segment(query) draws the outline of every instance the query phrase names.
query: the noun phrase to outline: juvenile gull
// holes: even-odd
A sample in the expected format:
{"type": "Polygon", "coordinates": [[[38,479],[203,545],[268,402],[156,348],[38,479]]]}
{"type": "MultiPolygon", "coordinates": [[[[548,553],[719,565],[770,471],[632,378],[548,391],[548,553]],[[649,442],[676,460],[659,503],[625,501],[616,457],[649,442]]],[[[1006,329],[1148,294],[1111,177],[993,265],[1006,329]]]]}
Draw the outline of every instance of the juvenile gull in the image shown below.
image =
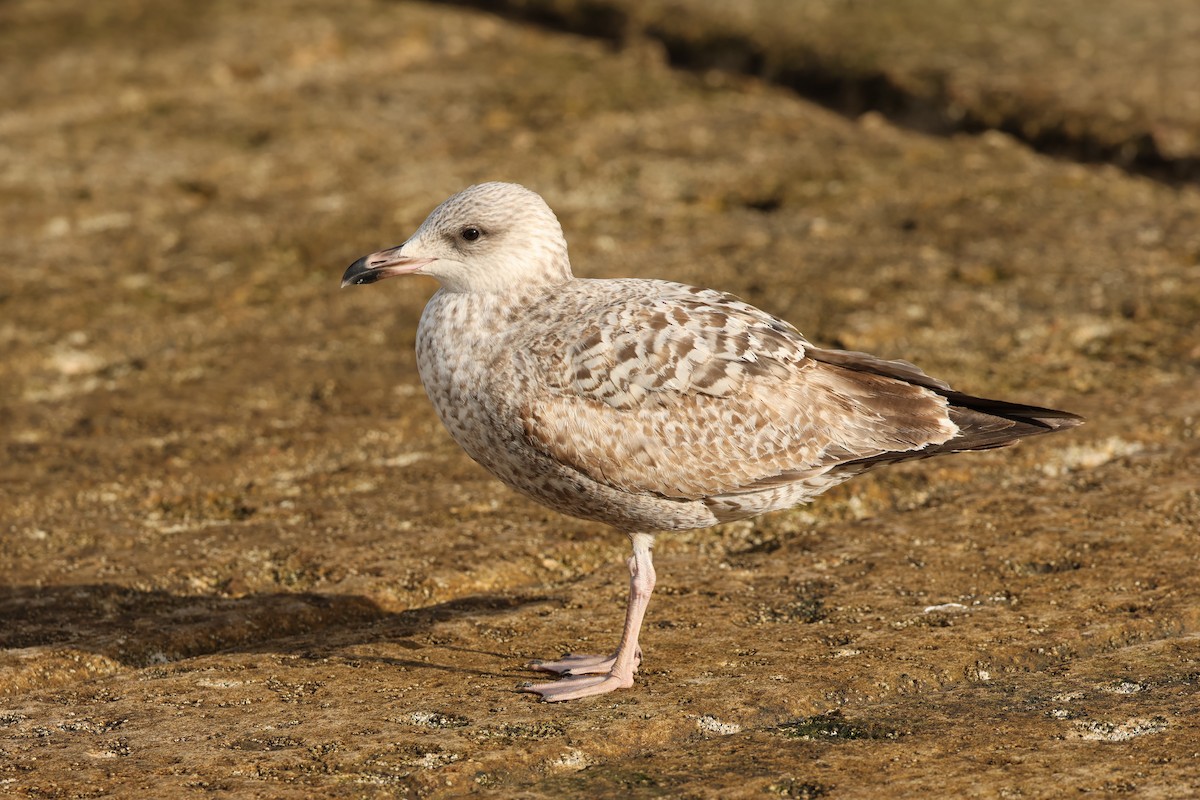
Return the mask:
{"type": "Polygon", "coordinates": [[[406,243],[362,258],[346,269],[341,285],[364,284],[402,274],[430,275],[442,283],[421,314],[416,343],[418,369],[431,402],[451,434],[470,456],[511,487],[564,514],[606,522],[631,537],[630,590],[621,642],[611,656],[572,655],[530,666],[565,677],[526,688],[551,701],[569,700],[630,687],[641,660],[638,635],[656,578],[650,553],[654,532],[700,528],[794,506],[873,466],[946,453],[1006,446],[1021,438],[1075,426],[1082,420],[1071,413],[963,395],[907,362],[812,346],[792,325],[723,292],[650,279],[574,279],[560,222],[540,196],[522,186],[492,182],[469,187],[439,205],[406,243]]]}

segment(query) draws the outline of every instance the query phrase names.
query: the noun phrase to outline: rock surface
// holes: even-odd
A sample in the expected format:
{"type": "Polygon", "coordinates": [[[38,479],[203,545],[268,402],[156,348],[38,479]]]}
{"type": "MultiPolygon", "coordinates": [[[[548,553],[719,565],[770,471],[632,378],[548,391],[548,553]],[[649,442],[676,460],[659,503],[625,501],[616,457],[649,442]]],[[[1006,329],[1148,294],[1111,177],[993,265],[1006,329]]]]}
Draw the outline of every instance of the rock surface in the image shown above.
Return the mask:
{"type": "Polygon", "coordinates": [[[850,114],[880,108],[901,123],[928,131],[1001,129],[1044,150],[1086,160],[1110,161],[1172,180],[1200,181],[1200,28],[1200,7],[1190,0],[1152,0],[1133,4],[1116,0],[1059,0],[1050,4],[1029,0],[891,0],[885,4],[838,0],[747,0],[737,3],[707,0],[467,0],[467,3],[609,39],[645,38],[663,45],[677,64],[742,72],[793,87],[802,94],[850,114]]]}
{"type": "Polygon", "coordinates": [[[652,42],[620,48],[452,7],[401,3],[212,3],[202,16],[189,3],[14,1],[0,9],[0,448],[0,792],[29,797],[158,796],[667,796],[922,797],[934,789],[953,795],[1190,797],[1200,780],[1198,585],[1200,358],[1200,192],[1044,157],[999,133],[936,139],[896,128],[874,113],[850,121],[750,78],[672,71],[652,42]],[[639,689],[564,710],[516,692],[529,657],[607,643],[622,602],[625,541],[603,527],[559,517],[508,492],[467,459],[442,430],[415,379],[414,321],[433,286],[339,293],[340,270],[360,253],[398,242],[442,196],[485,179],[514,179],[538,189],[561,216],[580,276],[648,275],[724,288],[799,325],[813,341],[909,358],[966,390],[1072,409],[1090,418],[1086,428],[1003,452],[895,468],[844,486],[807,508],[662,540],[639,689]]]}

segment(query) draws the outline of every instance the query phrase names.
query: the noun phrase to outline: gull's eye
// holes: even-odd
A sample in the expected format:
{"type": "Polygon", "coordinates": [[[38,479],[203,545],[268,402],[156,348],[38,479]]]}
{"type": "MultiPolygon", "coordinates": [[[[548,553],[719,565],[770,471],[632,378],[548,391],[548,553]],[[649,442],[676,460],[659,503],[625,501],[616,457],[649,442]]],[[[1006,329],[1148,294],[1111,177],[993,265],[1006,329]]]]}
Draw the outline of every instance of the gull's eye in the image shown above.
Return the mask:
{"type": "Polygon", "coordinates": [[[461,232],[461,238],[466,241],[471,242],[478,240],[482,235],[480,230],[476,227],[465,227],[461,232]]]}

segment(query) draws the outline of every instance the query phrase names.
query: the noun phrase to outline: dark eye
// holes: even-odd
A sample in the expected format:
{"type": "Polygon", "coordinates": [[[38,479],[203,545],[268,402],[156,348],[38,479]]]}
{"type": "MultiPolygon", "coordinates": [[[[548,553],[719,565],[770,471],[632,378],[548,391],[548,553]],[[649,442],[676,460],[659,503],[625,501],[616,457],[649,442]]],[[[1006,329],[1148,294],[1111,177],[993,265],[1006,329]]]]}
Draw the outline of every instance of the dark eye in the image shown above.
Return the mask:
{"type": "Polygon", "coordinates": [[[475,227],[466,227],[461,232],[461,236],[464,240],[472,242],[478,240],[481,235],[481,231],[475,227]]]}

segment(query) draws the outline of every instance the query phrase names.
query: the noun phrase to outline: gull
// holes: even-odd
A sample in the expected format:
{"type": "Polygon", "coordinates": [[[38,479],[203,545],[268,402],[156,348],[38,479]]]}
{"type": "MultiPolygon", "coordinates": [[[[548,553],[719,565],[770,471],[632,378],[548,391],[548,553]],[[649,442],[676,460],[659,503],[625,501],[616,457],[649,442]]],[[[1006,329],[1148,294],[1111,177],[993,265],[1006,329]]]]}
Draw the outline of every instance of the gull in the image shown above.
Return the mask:
{"type": "Polygon", "coordinates": [[[1006,446],[1022,438],[1076,426],[1082,418],[1067,412],[969,396],[907,362],[812,345],[792,325],[725,292],[654,279],[582,279],[573,277],[563,231],[554,213],[537,193],[513,183],[489,182],[469,187],[440,204],[404,244],[363,257],[346,269],[341,285],[367,284],[398,275],[426,275],[440,282],[419,320],[416,345],[418,372],[438,416],[467,454],[508,486],[561,513],[605,523],[628,535],[632,546],[629,593],[621,641],[612,655],[570,655],[529,665],[562,678],[522,687],[548,701],[566,701],[631,687],[642,656],[638,636],[656,579],[650,550],[656,534],[711,526],[805,503],[831,487],[874,467],[916,458],[1006,446]]]}

